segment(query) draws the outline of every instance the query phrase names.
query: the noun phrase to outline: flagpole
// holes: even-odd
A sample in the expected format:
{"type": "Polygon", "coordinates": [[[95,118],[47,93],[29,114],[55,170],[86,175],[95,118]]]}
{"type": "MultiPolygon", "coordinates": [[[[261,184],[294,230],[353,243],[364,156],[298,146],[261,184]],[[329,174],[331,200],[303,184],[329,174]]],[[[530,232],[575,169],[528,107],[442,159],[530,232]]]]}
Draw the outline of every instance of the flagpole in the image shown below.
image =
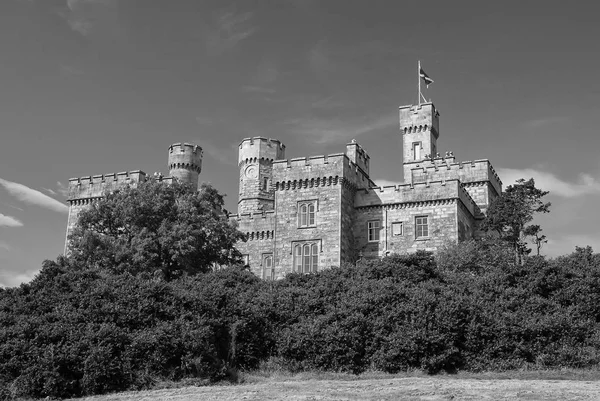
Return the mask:
{"type": "Polygon", "coordinates": [[[421,98],[421,81],[420,72],[421,68],[420,64],[420,60],[418,60],[418,70],[417,74],[418,82],[418,106],[420,106],[421,98]]]}

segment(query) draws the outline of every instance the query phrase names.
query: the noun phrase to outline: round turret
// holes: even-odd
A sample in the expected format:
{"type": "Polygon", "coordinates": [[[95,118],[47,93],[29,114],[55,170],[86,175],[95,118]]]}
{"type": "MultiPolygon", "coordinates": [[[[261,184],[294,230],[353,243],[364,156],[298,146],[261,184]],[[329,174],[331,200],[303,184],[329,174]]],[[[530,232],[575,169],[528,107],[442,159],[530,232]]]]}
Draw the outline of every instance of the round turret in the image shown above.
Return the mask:
{"type": "Polygon", "coordinates": [[[240,171],[240,178],[238,208],[238,213],[258,212],[272,210],[274,206],[274,191],[271,185],[272,179],[272,166],[274,160],[280,160],[285,158],[285,146],[278,140],[258,137],[244,139],[239,146],[239,153],[238,164],[240,171]]]}
{"type": "Polygon", "coordinates": [[[189,183],[192,185],[194,191],[198,190],[198,178],[201,171],[203,153],[202,148],[197,145],[186,143],[177,143],[169,146],[169,156],[168,161],[169,173],[171,177],[177,178],[180,182],[189,183]]]}

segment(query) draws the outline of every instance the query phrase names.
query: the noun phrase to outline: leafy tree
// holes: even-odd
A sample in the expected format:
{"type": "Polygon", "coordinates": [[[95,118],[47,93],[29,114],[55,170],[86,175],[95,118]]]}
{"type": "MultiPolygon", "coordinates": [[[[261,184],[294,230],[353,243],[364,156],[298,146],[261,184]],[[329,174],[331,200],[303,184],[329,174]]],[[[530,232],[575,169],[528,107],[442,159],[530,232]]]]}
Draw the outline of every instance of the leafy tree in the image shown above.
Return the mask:
{"type": "Polygon", "coordinates": [[[143,272],[161,275],[168,280],[181,276],[184,272],[190,274],[208,271],[213,263],[226,264],[239,262],[240,255],[233,245],[244,236],[228,218],[225,210],[223,197],[212,186],[204,184],[198,192],[193,192],[188,185],[177,182],[168,185],[151,179],[134,187],[129,187],[110,193],[80,213],[77,225],[69,239],[71,252],[68,258],[77,264],[108,269],[117,273],[127,271],[134,274],[143,272]]]}
{"type": "MultiPolygon", "coordinates": [[[[483,230],[496,232],[500,237],[510,243],[514,249],[517,261],[521,261],[523,256],[531,252],[525,241],[526,237],[539,235],[541,228],[528,225],[533,219],[535,213],[548,213],[551,203],[543,202],[542,198],[550,192],[543,191],[535,187],[534,178],[527,180],[519,179],[516,184],[507,187],[505,191],[491,203],[482,226],[483,230]]],[[[547,238],[541,238],[540,245],[547,238]]]]}
{"type": "Polygon", "coordinates": [[[529,225],[524,231],[524,235],[527,237],[532,237],[532,240],[536,246],[537,253],[538,257],[540,254],[540,250],[543,245],[548,242],[546,235],[541,234],[542,228],[538,225],[529,225]]]}

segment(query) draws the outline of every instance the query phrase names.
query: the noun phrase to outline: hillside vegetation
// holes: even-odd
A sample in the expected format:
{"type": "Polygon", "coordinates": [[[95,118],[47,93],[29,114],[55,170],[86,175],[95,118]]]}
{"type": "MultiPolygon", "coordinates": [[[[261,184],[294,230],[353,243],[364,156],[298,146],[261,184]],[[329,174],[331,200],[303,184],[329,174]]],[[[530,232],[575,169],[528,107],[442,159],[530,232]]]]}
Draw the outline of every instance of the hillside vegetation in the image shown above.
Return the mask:
{"type": "Polygon", "coordinates": [[[291,372],[324,371],[358,374],[367,371],[394,373],[418,368],[426,373],[534,368],[579,368],[596,366],[600,359],[600,256],[587,247],[553,260],[529,256],[524,241],[529,235],[537,238],[538,250],[544,240],[538,227],[528,225],[534,212],[546,212],[548,207],[532,180],[521,182],[496,201],[489,223],[498,236],[454,245],[434,256],[426,252],[368,260],[307,275],[292,274],[276,282],[262,281],[241,266],[234,245],[242,237],[223,211],[223,196],[206,184],[196,193],[181,184],[165,185],[151,181],[110,194],[81,213],[79,223],[70,239],[70,255],[43,263],[42,270],[31,282],[16,288],[0,289],[0,400],[22,397],[69,397],[150,388],[163,381],[205,384],[227,379],[235,381],[239,371],[278,369],[291,372]],[[209,269],[213,262],[231,265],[214,273],[209,269]]]}
{"type": "Polygon", "coordinates": [[[265,282],[239,267],[166,281],[143,275],[119,274],[69,264],[67,258],[45,263],[41,272],[31,283],[0,291],[0,389],[3,398],[24,397],[64,397],[149,388],[161,380],[194,379],[199,384],[235,377],[236,371],[274,365],[291,371],[314,370],[359,373],[372,369],[391,373],[416,368],[432,373],[443,371],[565,367],[590,367],[600,361],[600,257],[589,248],[578,248],[573,254],[553,260],[534,257],[526,259],[525,264],[515,264],[513,251],[493,242],[462,243],[435,258],[429,253],[389,257],[379,261],[366,261],[309,275],[291,275],[278,282],[265,282]]]}

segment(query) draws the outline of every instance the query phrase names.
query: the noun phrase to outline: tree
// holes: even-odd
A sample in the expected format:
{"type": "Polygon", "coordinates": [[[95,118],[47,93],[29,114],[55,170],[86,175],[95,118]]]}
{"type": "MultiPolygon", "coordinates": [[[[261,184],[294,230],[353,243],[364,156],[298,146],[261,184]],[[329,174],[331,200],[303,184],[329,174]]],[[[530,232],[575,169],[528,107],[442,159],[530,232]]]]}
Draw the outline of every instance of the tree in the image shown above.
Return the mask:
{"type": "Polygon", "coordinates": [[[77,225],[69,239],[70,259],[86,266],[109,269],[114,272],[146,273],[159,274],[168,280],[178,277],[185,273],[192,274],[208,271],[213,263],[223,264],[238,263],[241,256],[233,245],[245,237],[228,218],[225,210],[223,197],[212,186],[203,184],[198,192],[193,192],[190,186],[176,181],[170,185],[151,179],[135,187],[129,187],[112,192],[80,213],[77,225]]]}
{"type": "Polygon", "coordinates": [[[533,236],[538,240],[538,251],[542,243],[546,240],[545,236],[538,237],[541,231],[540,226],[528,225],[533,219],[535,213],[548,213],[551,203],[543,202],[542,198],[550,192],[543,191],[535,187],[534,178],[528,180],[519,179],[516,184],[507,187],[505,191],[491,203],[482,227],[486,231],[495,231],[503,239],[510,243],[514,250],[517,260],[521,261],[523,256],[531,252],[525,241],[527,236],[533,236]]]}
{"type": "Polygon", "coordinates": [[[543,245],[548,242],[546,235],[541,234],[542,228],[538,225],[529,225],[524,231],[524,235],[527,237],[532,237],[532,242],[536,245],[537,255],[540,256],[540,250],[543,245]]]}

